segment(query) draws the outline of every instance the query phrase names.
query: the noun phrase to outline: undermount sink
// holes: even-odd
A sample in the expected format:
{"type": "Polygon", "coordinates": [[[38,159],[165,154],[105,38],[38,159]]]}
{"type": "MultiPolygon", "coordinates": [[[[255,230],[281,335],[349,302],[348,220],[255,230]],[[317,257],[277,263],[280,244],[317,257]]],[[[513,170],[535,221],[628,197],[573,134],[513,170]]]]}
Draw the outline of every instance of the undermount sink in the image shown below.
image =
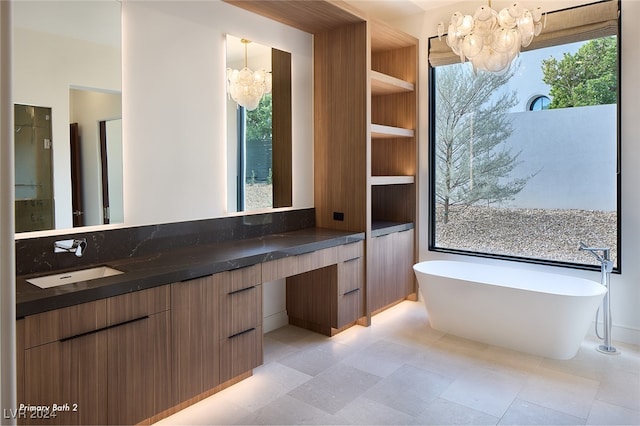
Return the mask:
{"type": "Polygon", "coordinates": [[[51,275],[35,278],[27,279],[26,281],[41,288],[48,288],[62,285],[69,284],[101,278],[116,275],[122,274],[123,272],[107,266],[100,266],[92,268],[73,271],[51,275]]]}

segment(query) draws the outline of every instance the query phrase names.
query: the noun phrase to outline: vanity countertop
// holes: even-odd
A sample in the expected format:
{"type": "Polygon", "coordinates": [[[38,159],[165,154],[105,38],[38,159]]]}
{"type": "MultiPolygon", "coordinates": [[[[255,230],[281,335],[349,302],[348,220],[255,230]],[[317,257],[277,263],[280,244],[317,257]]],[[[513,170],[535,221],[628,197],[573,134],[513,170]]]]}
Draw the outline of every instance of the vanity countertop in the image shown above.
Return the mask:
{"type": "Polygon", "coordinates": [[[318,228],[306,228],[300,230],[266,235],[261,237],[215,243],[202,246],[190,247],[160,251],[156,254],[111,261],[94,265],[99,266],[104,265],[120,270],[122,274],[45,289],[40,288],[25,281],[31,278],[54,273],[65,272],[65,270],[40,274],[23,275],[16,278],[16,314],[17,318],[139,290],[179,282],[282,258],[364,240],[364,233],[357,233],[318,228]]]}

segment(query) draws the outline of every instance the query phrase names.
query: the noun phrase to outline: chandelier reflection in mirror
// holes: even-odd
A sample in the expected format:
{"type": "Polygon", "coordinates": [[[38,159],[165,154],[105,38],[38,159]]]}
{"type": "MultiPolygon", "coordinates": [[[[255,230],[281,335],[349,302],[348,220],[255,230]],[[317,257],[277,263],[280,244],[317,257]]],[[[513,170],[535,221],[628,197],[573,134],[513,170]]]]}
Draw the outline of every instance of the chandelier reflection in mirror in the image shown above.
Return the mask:
{"type": "Polygon", "coordinates": [[[244,107],[249,111],[255,110],[264,94],[272,92],[272,74],[262,68],[252,72],[248,67],[247,62],[247,45],[252,42],[243,38],[240,42],[244,44],[244,68],[239,70],[227,68],[227,87],[228,93],[235,102],[244,107]]]}
{"type": "MultiPolygon", "coordinates": [[[[487,6],[481,6],[476,10],[474,15],[464,15],[458,11],[453,14],[447,30],[446,42],[455,54],[460,56],[461,62],[467,60],[471,62],[474,72],[481,70],[496,73],[502,73],[508,70],[512,62],[520,54],[520,48],[529,46],[535,36],[539,35],[543,28],[542,17],[542,9],[539,7],[530,11],[518,3],[514,3],[498,12],[491,8],[491,0],[487,6]]],[[[445,23],[439,23],[438,35],[441,40],[444,33],[445,23]]]]}

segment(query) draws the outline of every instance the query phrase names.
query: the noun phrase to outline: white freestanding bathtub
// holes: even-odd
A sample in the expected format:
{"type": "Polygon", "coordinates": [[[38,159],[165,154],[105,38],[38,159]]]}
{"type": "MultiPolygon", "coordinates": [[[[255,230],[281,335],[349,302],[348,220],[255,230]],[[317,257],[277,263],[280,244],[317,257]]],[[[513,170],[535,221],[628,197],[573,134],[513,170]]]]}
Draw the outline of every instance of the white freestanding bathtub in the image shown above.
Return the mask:
{"type": "Polygon", "coordinates": [[[569,359],[575,356],[607,289],[599,283],[585,279],[508,267],[477,264],[458,261],[425,261],[414,265],[420,292],[423,297],[431,326],[437,330],[473,340],[555,359],[569,359]]]}

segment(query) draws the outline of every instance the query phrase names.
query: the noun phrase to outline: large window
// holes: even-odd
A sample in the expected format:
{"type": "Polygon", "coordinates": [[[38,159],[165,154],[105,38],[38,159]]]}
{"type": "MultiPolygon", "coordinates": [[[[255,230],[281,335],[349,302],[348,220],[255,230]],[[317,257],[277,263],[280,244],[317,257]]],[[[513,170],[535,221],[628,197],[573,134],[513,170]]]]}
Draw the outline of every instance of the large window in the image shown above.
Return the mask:
{"type": "MultiPolygon", "coordinates": [[[[619,272],[619,190],[620,186],[618,89],[619,85],[617,22],[601,30],[577,37],[555,39],[541,47],[523,52],[506,73],[500,75],[481,72],[474,74],[469,64],[450,61],[435,61],[430,71],[430,203],[431,211],[429,247],[434,250],[594,269],[599,263],[593,256],[578,250],[579,242],[609,248],[619,272]]],[[[561,13],[585,14],[581,7],[561,13]]]]}

